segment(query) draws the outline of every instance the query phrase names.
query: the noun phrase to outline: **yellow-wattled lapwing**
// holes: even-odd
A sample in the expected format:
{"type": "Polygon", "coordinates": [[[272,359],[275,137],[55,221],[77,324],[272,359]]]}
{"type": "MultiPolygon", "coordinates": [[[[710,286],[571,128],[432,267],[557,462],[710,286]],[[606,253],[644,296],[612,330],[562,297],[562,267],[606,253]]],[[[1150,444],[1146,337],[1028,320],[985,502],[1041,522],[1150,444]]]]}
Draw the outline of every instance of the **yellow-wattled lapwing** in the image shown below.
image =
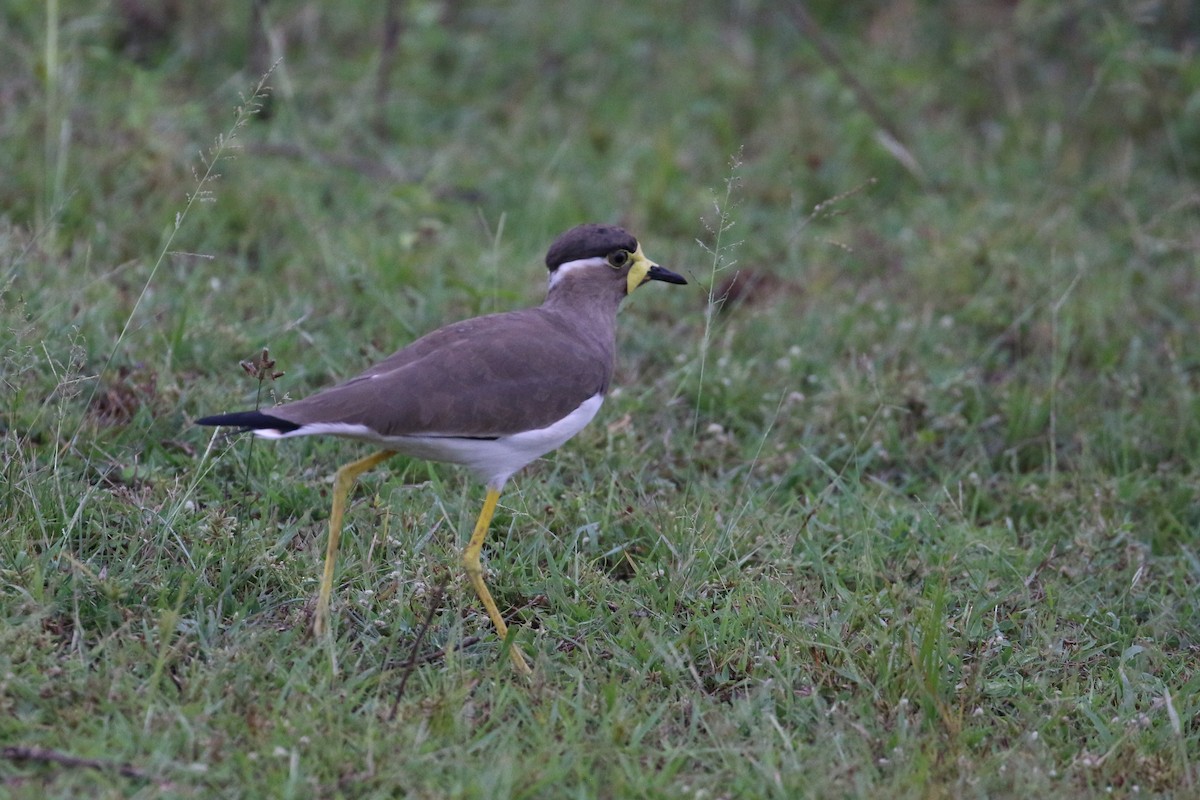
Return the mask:
{"type": "MultiPolygon", "coordinates": [[[[507,626],[484,582],[479,555],[502,488],[514,472],[573,437],[595,416],[607,391],[614,371],[616,318],[621,300],[648,280],[685,285],[685,278],[648,260],[634,237],[619,227],[587,223],[565,232],[552,244],[544,260],[550,272],[547,296],[542,306],[464,320],[431,332],[348,381],[308,397],[270,409],[211,416],[196,420],[201,425],[239,426],[269,439],[321,434],[360,439],[385,449],[340,467],[335,476],[326,557],[314,623],[318,636],[329,629],[329,608],[335,560],[348,493],[359,475],[396,454],[464,465],[487,484],[486,500],[461,561],[501,640],[507,637],[507,626]]],[[[518,647],[509,650],[515,667],[526,675],[531,671],[518,647]]]]}

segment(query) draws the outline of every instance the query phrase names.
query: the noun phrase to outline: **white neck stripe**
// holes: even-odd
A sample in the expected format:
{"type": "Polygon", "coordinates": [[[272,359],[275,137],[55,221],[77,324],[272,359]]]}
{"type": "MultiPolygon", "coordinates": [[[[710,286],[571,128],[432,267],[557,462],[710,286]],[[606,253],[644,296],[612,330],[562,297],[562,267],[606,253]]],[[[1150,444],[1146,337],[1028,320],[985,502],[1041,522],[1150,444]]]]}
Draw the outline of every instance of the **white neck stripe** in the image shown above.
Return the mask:
{"type": "Polygon", "coordinates": [[[567,273],[583,269],[602,266],[607,266],[607,261],[602,257],[592,257],[590,258],[579,259],[563,263],[550,274],[548,288],[552,288],[560,282],[567,273]]]}

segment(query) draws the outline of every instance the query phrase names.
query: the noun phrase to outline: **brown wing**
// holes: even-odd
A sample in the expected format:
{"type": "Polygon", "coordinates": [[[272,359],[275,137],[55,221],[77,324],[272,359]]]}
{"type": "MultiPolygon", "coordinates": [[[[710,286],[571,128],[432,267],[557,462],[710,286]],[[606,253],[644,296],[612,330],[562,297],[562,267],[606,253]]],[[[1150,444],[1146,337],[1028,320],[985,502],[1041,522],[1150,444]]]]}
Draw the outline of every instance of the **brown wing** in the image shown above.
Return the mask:
{"type": "Polygon", "coordinates": [[[614,364],[611,349],[578,337],[537,308],[462,321],[429,334],[347,382],[271,411],[272,415],[303,425],[317,422],[361,424],[383,435],[433,434],[471,436],[501,435],[544,427],[566,416],[585,400],[607,390],[614,364]]]}

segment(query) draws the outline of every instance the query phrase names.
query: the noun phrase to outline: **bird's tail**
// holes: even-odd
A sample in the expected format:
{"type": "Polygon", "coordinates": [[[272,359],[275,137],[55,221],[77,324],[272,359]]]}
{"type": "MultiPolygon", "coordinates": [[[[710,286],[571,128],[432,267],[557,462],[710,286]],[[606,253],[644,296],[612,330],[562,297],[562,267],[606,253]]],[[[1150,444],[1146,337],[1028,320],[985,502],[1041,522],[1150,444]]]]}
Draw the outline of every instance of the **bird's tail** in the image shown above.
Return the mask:
{"type": "Polygon", "coordinates": [[[205,417],[195,420],[196,424],[210,426],[228,426],[239,427],[244,431],[252,431],[269,430],[284,434],[300,429],[300,425],[269,414],[258,411],[246,411],[205,417]]]}

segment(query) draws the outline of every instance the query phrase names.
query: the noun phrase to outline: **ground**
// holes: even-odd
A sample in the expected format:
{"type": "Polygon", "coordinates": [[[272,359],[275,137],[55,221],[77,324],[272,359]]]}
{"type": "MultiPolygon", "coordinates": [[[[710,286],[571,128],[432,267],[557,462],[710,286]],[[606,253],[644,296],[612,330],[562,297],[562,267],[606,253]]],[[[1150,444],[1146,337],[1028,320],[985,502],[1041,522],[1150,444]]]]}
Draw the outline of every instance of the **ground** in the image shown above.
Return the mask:
{"type": "Polygon", "coordinates": [[[274,1],[260,5],[16,0],[0,16],[0,142],[0,449],[0,795],[15,797],[999,797],[1188,796],[1199,792],[1200,530],[1200,70],[1196,12],[1188,2],[708,3],[503,4],[274,1]],[[515,674],[457,565],[484,490],[456,468],[399,460],[363,478],[351,508],[337,576],[332,639],[310,636],[333,471],[365,448],[342,441],[252,442],[192,426],[198,416],[271,404],[327,386],[442,323],[541,301],[545,249],[557,233],[582,221],[620,222],[636,234],[650,257],[690,279],[688,288],[647,285],[624,306],[616,387],[593,425],[507,486],[484,557],[490,586],[536,669],[531,683],[515,674]]]}

